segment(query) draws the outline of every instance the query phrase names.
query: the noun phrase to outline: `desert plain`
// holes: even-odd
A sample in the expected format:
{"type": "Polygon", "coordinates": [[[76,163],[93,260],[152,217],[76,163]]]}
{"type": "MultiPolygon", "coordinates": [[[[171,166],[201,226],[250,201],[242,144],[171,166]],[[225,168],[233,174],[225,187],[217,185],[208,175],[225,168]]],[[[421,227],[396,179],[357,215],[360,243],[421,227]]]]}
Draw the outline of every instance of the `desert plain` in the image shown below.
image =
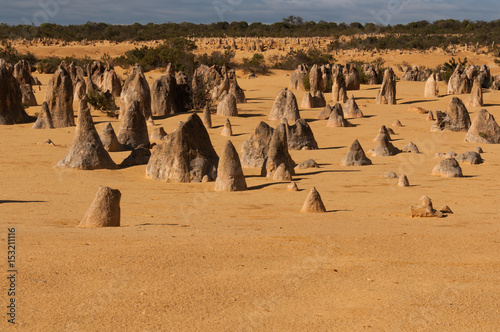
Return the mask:
{"type": "MultiPolygon", "coordinates": [[[[17,323],[13,328],[3,317],[0,330],[41,331],[499,331],[500,325],[500,244],[499,195],[500,145],[467,143],[464,132],[431,132],[426,116],[407,109],[415,105],[433,111],[446,109],[453,95],[446,95],[446,83],[438,82],[439,98],[423,98],[425,82],[397,81],[397,105],[377,105],[374,100],[381,85],[362,85],[360,90],[351,91],[366,118],[349,120],[358,126],[350,128],[327,128],[326,121],[315,119],[321,108],[301,109],[300,114],[310,124],[320,149],[289,151],[296,163],[313,158],[321,167],[295,171],[299,192],[287,191],[288,182],[267,180],[258,169],[243,168],[249,190],[238,192],[214,192],[214,183],[167,183],[147,179],[144,165],[114,170],[69,170],[53,168],[71,148],[75,127],[34,130],[31,123],[0,127],[0,160],[1,170],[0,215],[2,249],[7,250],[7,228],[16,227],[17,267],[17,323]],[[89,229],[76,228],[101,185],[121,190],[121,227],[89,229]],[[356,138],[366,152],[376,146],[374,139],[383,124],[395,131],[393,144],[400,148],[413,141],[422,154],[403,153],[390,157],[370,157],[372,166],[348,167],[339,164],[356,138]],[[482,146],[484,164],[462,166],[464,178],[443,178],[430,175],[438,152],[467,152],[482,146]],[[424,195],[430,196],[436,208],[447,205],[454,211],[445,218],[411,218],[410,208],[424,195]],[[299,212],[312,186],[320,193],[328,213],[307,214],[299,212]],[[407,175],[410,187],[397,187],[397,180],[379,177],[389,171],[407,175]],[[404,127],[390,126],[399,119],[404,127]],[[49,138],[55,145],[43,144],[49,138]]],[[[280,122],[267,119],[278,90],[288,86],[291,71],[273,70],[252,80],[237,70],[238,84],[244,89],[248,103],[237,105],[240,116],[231,118],[234,135],[230,139],[240,154],[242,143],[248,140],[261,120],[274,127],[280,122]]],[[[128,45],[89,46],[31,47],[30,51],[41,57],[51,55],[99,58],[105,51],[115,57],[134,46],[128,45]]],[[[403,52],[380,54],[395,70],[401,62],[432,67],[450,59],[450,55],[438,52],[403,52]]],[[[500,91],[483,89],[485,107],[468,107],[471,119],[483,108],[500,120],[500,91]]],[[[228,137],[220,136],[225,117],[212,115],[213,127],[208,130],[213,145],[219,156],[228,137]]],[[[489,65],[494,76],[500,72],[490,55],[461,51],[455,57],[467,57],[470,63],[489,65]]],[[[188,113],[155,120],[155,127],[162,126],[168,134],[189,117],[188,113]]],[[[121,121],[92,110],[95,125],[99,133],[109,121],[117,131],[121,121]]],[[[34,73],[43,85],[33,87],[39,104],[44,101],[46,86],[52,75],[34,73]]],[[[340,64],[363,56],[345,53],[335,57],[340,64]]],[[[165,71],[156,70],[144,73],[150,85],[165,71]]],[[[111,152],[113,160],[119,164],[130,152],[111,152]]],[[[116,67],[119,77],[126,78],[128,70],[116,67]]],[[[41,110],[39,105],[26,110],[32,116],[41,110]]],[[[293,91],[299,103],[306,91],[293,91]]],[[[236,60],[252,54],[237,52],[236,60]]],[[[1,264],[5,282],[5,257],[1,264]]],[[[456,95],[465,102],[469,95],[456,95]]],[[[325,94],[327,102],[331,104],[331,94],[325,94]]],[[[8,305],[2,296],[2,308],[8,305]]]]}

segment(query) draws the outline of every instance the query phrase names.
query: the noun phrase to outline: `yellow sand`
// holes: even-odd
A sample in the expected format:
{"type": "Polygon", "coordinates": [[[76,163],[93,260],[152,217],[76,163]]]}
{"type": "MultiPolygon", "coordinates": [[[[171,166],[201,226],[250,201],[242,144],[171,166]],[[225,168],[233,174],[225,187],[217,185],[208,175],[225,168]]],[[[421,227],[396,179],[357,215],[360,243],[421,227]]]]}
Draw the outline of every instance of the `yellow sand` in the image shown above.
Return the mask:
{"type": "MultiPolygon", "coordinates": [[[[500,145],[482,145],[484,165],[462,165],[465,178],[445,179],[429,175],[439,160],[433,157],[438,152],[467,152],[478,145],[464,142],[465,133],[430,133],[427,116],[408,111],[409,104],[444,111],[452,95],[425,101],[423,82],[397,82],[398,106],[375,105],[378,86],[362,86],[361,91],[351,91],[367,118],[351,120],[357,128],[326,128],[326,120],[314,120],[320,109],[302,110],[300,115],[308,120],[321,149],[313,151],[290,151],[297,164],[312,157],[322,168],[299,170],[295,177],[301,192],[287,192],[287,183],[268,181],[254,169],[244,169],[250,191],[230,193],[214,192],[214,183],[178,184],[157,182],[146,178],[144,165],[118,170],[81,171],[53,169],[54,165],[67,154],[76,128],[33,130],[30,124],[1,126],[0,155],[1,175],[0,219],[3,254],[1,266],[5,282],[7,227],[17,228],[17,329],[25,331],[470,331],[496,331],[500,325],[500,235],[498,200],[500,145]],[[355,138],[366,151],[376,146],[373,141],[381,125],[389,126],[398,118],[405,127],[394,127],[394,143],[399,149],[412,140],[424,154],[402,154],[392,157],[371,157],[374,166],[346,167],[338,165],[355,138]],[[121,190],[122,227],[106,229],[77,229],[100,184],[121,190]],[[427,194],[437,208],[447,204],[455,213],[443,219],[411,219],[409,208],[427,194]],[[313,185],[321,195],[329,213],[311,215],[298,212],[313,185]],[[408,175],[411,188],[396,187],[397,179],[383,179],[378,176],[389,171],[408,175]],[[38,144],[49,138],[58,146],[38,144]]],[[[239,85],[244,89],[249,103],[237,105],[241,116],[231,119],[235,136],[230,138],[239,151],[260,121],[266,121],[277,91],[288,85],[289,72],[275,71],[271,75],[249,80],[239,71],[239,85]]],[[[387,63],[438,64],[450,56],[416,54],[412,56],[387,56],[387,63]]],[[[210,137],[218,154],[227,138],[220,135],[225,118],[214,115],[210,137]]],[[[500,120],[500,92],[485,90],[485,108],[500,120]]],[[[181,114],[154,122],[171,133],[189,114],[181,114]]],[[[110,120],[117,132],[120,122],[93,111],[94,120],[99,133],[110,120]]],[[[35,87],[37,99],[41,105],[50,75],[37,75],[43,84],[40,91],[35,87]]],[[[119,164],[129,152],[110,153],[119,164]]],[[[492,57],[478,56],[476,63],[492,63],[492,57]]],[[[145,73],[151,83],[161,72],[145,73]]],[[[5,315],[0,322],[0,330],[8,328],[5,315]]],[[[305,91],[295,91],[299,105],[305,91]]],[[[479,108],[468,108],[473,119],[479,108]]],[[[7,296],[3,293],[1,302],[5,310],[7,296]]],[[[445,83],[439,82],[441,94],[446,91],[445,83]]],[[[27,109],[32,116],[40,106],[27,109]]],[[[105,50],[114,55],[114,46],[105,50]]]]}

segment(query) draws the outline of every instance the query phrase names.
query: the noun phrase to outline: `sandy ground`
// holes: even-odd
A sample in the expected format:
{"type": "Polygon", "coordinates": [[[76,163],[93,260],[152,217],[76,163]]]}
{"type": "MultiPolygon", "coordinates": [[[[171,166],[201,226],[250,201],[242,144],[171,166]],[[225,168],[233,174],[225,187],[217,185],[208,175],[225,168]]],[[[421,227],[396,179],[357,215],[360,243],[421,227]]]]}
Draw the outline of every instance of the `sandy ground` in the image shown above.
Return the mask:
{"type": "MultiPolygon", "coordinates": [[[[375,105],[378,86],[362,86],[361,91],[352,91],[367,118],[353,120],[354,128],[326,128],[326,120],[314,120],[320,109],[302,110],[300,115],[308,120],[321,149],[289,152],[297,163],[313,157],[322,168],[297,171],[298,192],[286,192],[287,183],[269,181],[258,176],[256,169],[244,169],[249,191],[230,193],[214,193],[214,183],[194,184],[161,183],[145,178],[145,165],[118,170],[79,171],[54,169],[54,165],[66,155],[73,140],[74,128],[32,130],[30,124],[1,127],[0,152],[1,177],[0,216],[2,250],[6,251],[7,227],[17,228],[17,327],[7,325],[5,315],[0,322],[0,330],[45,331],[454,331],[497,331],[500,326],[500,252],[499,189],[500,145],[482,145],[484,165],[462,165],[465,178],[443,179],[429,175],[439,161],[434,154],[453,150],[459,153],[472,150],[478,145],[464,142],[465,133],[431,133],[424,115],[408,111],[409,104],[433,110],[445,110],[451,95],[425,101],[423,82],[397,82],[398,105],[375,105]],[[390,125],[398,118],[405,127],[395,127],[394,143],[399,149],[412,140],[423,153],[419,155],[403,154],[392,157],[372,157],[373,166],[345,167],[338,165],[354,139],[358,138],[365,151],[375,147],[374,139],[381,125],[390,125]],[[121,190],[122,227],[110,229],[77,229],[100,184],[121,190]],[[411,219],[410,205],[418,204],[422,194],[431,197],[437,208],[448,204],[455,213],[443,219],[411,219]],[[313,185],[319,191],[329,213],[311,215],[298,212],[313,185]],[[397,188],[396,181],[378,177],[388,171],[407,174],[411,187],[397,188]],[[58,146],[38,144],[49,138],[58,146]]],[[[239,84],[246,92],[248,103],[238,105],[241,116],[231,119],[235,136],[230,138],[239,151],[260,121],[266,121],[274,99],[279,89],[288,85],[289,72],[277,71],[250,81],[240,72],[239,84]]],[[[220,135],[225,118],[213,116],[215,128],[207,130],[218,154],[227,138],[220,135]]],[[[485,108],[500,120],[500,92],[485,90],[485,108]]],[[[171,133],[188,113],[154,121],[171,133]]],[[[92,112],[99,133],[110,120],[117,132],[120,121],[92,112]]],[[[37,75],[44,86],[35,95],[41,104],[50,75],[37,75]]],[[[129,152],[110,153],[118,164],[129,152]]],[[[442,60],[420,55],[421,63],[436,63],[442,60]]],[[[1,261],[4,290],[6,262],[5,254],[1,261]]],[[[146,74],[150,82],[161,74],[152,71],[146,74]]],[[[295,91],[299,104],[305,92],[295,91]]],[[[4,309],[8,299],[4,292],[1,302],[4,309]]],[[[469,108],[472,119],[479,108],[469,108]]],[[[40,106],[27,109],[33,116],[40,106]]],[[[447,91],[443,82],[439,84],[440,91],[447,91]]]]}

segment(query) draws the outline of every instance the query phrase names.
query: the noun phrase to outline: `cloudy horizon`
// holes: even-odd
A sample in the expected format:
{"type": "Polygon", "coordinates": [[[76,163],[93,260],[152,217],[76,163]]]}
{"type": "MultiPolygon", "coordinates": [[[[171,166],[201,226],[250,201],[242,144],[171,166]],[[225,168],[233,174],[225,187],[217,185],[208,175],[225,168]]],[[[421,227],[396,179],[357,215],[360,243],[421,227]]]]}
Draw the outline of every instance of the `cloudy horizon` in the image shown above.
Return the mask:
{"type": "Polygon", "coordinates": [[[384,0],[380,1],[360,0],[353,0],[349,2],[334,0],[330,1],[326,0],[256,0],[251,2],[240,0],[214,0],[206,1],[194,0],[176,1],[144,0],[140,2],[124,0],[119,3],[103,2],[95,0],[34,0],[36,1],[10,2],[2,4],[2,13],[0,13],[0,23],[5,23],[10,25],[27,24],[55,23],[64,25],[75,24],[83,24],[87,22],[102,22],[110,24],[157,23],[175,22],[210,23],[224,21],[229,22],[238,21],[270,23],[279,22],[284,18],[292,15],[302,17],[304,21],[346,22],[375,23],[386,25],[403,24],[423,20],[431,22],[442,19],[450,19],[478,21],[492,21],[500,18],[500,13],[496,1],[490,0],[483,1],[479,7],[476,1],[464,0],[384,0]]]}

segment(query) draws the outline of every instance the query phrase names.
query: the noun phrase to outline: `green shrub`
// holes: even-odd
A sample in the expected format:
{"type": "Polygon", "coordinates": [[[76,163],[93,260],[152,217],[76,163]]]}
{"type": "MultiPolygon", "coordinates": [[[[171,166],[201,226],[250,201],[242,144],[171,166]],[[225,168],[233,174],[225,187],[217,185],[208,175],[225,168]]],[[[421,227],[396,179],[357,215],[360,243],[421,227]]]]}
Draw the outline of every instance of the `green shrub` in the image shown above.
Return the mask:
{"type": "Polygon", "coordinates": [[[448,83],[449,79],[459,64],[463,67],[468,63],[467,57],[465,57],[462,61],[459,57],[458,62],[457,62],[453,56],[451,59],[443,64],[438,66],[436,69],[439,72],[441,72],[441,76],[443,80],[447,83],[448,83]]]}
{"type": "Polygon", "coordinates": [[[99,90],[92,90],[86,95],[88,104],[92,106],[95,109],[113,116],[116,115],[115,112],[117,109],[114,98],[111,93],[107,92],[103,92],[99,90]]]}
{"type": "Polygon", "coordinates": [[[251,73],[267,74],[269,71],[269,69],[265,63],[265,60],[263,55],[259,53],[255,53],[251,59],[245,58],[243,58],[243,62],[239,67],[246,73],[253,72],[251,73]]]}
{"type": "Polygon", "coordinates": [[[210,67],[211,66],[216,65],[221,67],[226,66],[227,68],[231,68],[235,66],[233,62],[233,57],[234,59],[236,52],[233,50],[227,49],[222,53],[218,51],[213,52],[209,55],[205,53],[196,57],[196,62],[199,63],[204,64],[210,67]]]}
{"type": "Polygon", "coordinates": [[[126,68],[137,63],[142,67],[145,72],[156,68],[165,67],[171,62],[174,66],[176,71],[183,71],[189,76],[193,74],[196,67],[195,56],[192,52],[197,47],[192,41],[182,38],[174,38],[164,42],[162,45],[155,47],[150,47],[146,46],[128,51],[123,55],[113,60],[118,65],[126,68]]]}

